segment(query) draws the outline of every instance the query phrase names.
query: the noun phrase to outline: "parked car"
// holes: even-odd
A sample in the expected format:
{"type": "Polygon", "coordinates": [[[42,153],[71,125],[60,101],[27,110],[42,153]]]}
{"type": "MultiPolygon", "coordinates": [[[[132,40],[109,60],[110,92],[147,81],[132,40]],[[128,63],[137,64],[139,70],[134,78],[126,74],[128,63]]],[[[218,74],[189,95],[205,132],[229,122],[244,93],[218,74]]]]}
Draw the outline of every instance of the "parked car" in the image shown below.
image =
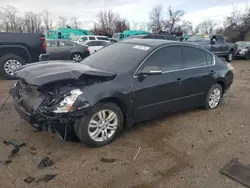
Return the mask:
{"type": "Polygon", "coordinates": [[[3,76],[8,79],[14,79],[16,78],[14,74],[15,70],[19,67],[25,64],[39,61],[39,57],[41,53],[42,54],[46,53],[46,46],[45,37],[43,34],[23,33],[12,33],[0,32],[0,75],[3,76]]]}
{"type": "Polygon", "coordinates": [[[236,58],[243,58],[247,60],[249,60],[250,58],[250,41],[240,41],[236,42],[236,43],[238,47],[237,53],[236,54],[236,58]]]}
{"type": "Polygon", "coordinates": [[[52,62],[42,62],[22,67],[18,70],[17,75],[19,79],[11,91],[16,111],[29,123],[45,130],[53,129],[65,139],[68,133],[73,131],[83,143],[93,147],[103,146],[111,142],[122,130],[126,126],[163,115],[167,113],[195,107],[203,107],[207,109],[215,109],[219,104],[223,96],[229,89],[233,81],[233,66],[219,58],[209,51],[201,47],[186,43],[158,40],[148,40],[136,39],[116,43],[108,46],[90,56],[80,63],[52,62]]]}
{"type": "Polygon", "coordinates": [[[50,60],[73,60],[77,62],[79,62],[90,55],[90,52],[87,46],[81,45],[68,40],[61,40],[59,39],[55,40],[51,39],[53,40],[47,40],[47,52],[49,55],[50,60]]]}
{"type": "Polygon", "coordinates": [[[215,35],[207,35],[209,36],[201,35],[194,35],[190,37],[187,41],[187,42],[196,44],[208,49],[209,50],[217,55],[217,56],[225,58],[227,62],[231,62],[233,60],[233,56],[235,56],[237,51],[237,46],[238,45],[226,42],[223,36],[218,34],[213,34],[215,35]]]}
{"type": "Polygon", "coordinates": [[[83,45],[87,45],[90,52],[90,54],[92,54],[101,49],[111,43],[108,41],[98,40],[94,40],[96,41],[88,41],[82,44],[83,45]]]}
{"type": "Polygon", "coordinates": [[[129,36],[125,39],[124,40],[139,39],[157,39],[168,40],[177,41],[177,37],[174,35],[167,35],[151,34],[144,34],[142,35],[137,35],[129,36]]]}
{"type": "Polygon", "coordinates": [[[87,35],[83,35],[85,36],[81,36],[72,40],[74,42],[81,44],[85,44],[86,42],[100,40],[105,41],[109,41],[109,38],[105,36],[101,36],[87,35]]]}
{"type": "Polygon", "coordinates": [[[109,38],[109,40],[111,43],[115,43],[119,41],[117,39],[109,38]]]}

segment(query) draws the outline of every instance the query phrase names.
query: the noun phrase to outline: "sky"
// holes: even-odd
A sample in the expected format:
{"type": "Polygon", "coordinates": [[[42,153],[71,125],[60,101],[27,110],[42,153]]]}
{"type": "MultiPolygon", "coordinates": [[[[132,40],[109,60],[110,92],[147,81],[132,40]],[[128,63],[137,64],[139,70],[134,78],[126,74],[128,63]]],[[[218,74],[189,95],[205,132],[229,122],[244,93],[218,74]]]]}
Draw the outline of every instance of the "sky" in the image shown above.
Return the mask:
{"type": "Polygon", "coordinates": [[[188,20],[192,22],[194,26],[207,19],[215,20],[219,24],[221,24],[224,17],[229,16],[236,4],[239,9],[243,9],[246,5],[250,5],[250,0],[209,0],[205,1],[197,0],[132,0],[90,0],[92,1],[84,0],[44,0],[40,1],[28,0],[0,0],[0,7],[7,5],[11,5],[14,6],[22,13],[26,11],[40,12],[43,10],[49,10],[54,21],[59,16],[65,16],[69,18],[74,16],[79,18],[82,23],[82,29],[89,29],[93,27],[93,23],[97,20],[96,16],[99,11],[104,10],[111,10],[115,12],[120,13],[121,17],[128,19],[132,27],[135,27],[141,24],[144,24],[149,21],[149,13],[153,7],[160,3],[163,7],[167,9],[169,5],[176,9],[183,9],[185,12],[184,20],[188,20]]]}

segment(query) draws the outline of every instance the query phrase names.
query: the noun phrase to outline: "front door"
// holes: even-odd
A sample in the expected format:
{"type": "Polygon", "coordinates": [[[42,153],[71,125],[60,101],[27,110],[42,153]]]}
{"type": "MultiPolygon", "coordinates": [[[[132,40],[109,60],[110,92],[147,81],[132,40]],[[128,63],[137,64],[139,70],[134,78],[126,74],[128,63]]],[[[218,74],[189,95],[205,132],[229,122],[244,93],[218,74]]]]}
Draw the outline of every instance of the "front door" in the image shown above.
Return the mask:
{"type": "Polygon", "coordinates": [[[133,85],[134,89],[134,116],[136,120],[140,121],[153,118],[162,115],[167,112],[173,112],[179,109],[181,102],[180,98],[182,94],[181,77],[179,72],[183,65],[183,61],[180,46],[176,45],[177,46],[165,47],[159,49],[151,55],[139,69],[138,71],[148,66],[156,66],[160,68],[163,72],[159,75],[152,75],[141,77],[135,76],[133,85]]]}

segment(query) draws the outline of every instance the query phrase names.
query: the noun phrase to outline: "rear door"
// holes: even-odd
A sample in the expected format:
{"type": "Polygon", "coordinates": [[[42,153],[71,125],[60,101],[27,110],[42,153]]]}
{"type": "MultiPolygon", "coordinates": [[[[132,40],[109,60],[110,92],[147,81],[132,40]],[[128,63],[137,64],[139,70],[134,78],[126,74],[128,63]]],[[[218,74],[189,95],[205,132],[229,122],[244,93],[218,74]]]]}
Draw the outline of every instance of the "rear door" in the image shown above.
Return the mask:
{"type": "Polygon", "coordinates": [[[59,42],[56,40],[48,40],[46,41],[47,45],[46,50],[48,54],[49,52],[49,56],[50,60],[56,60],[60,59],[60,51],[58,50],[59,46],[59,42]]]}
{"type": "Polygon", "coordinates": [[[59,41],[59,46],[58,50],[60,51],[60,59],[65,60],[71,59],[71,52],[74,47],[75,47],[74,44],[69,41],[59,41]]]}
{"type": "Polygon", "coordinates": [[[147,66],[156,66],[160,68],[164,72],[160,75],[151,75],[143,77],[134,76],[134,114],[135,118],[139,121],[159,116],[167,112],[173,112],[178,110],[181,105],[182,87],[180,80],[180,71],[183,65],[182,53],[179,44],[174,46],[164,47],[159,49],[151,55],[139,69],[138,71],[143,68],[147,66]]]}
{"type": "Polygon", "coordinates": [[[198,106],[203,104],[205,100],[206,95],[210,87],[215,83],[215,79],[213,77],[216,73],[214,69],[214,59],[212,55],[204,50],[203,50],[199,48],[188,46],[182,46],[184,61],[184,67],[182,71],[180,71],[182,77],[183,95],[182,108],[189,108],[194,106],[198,106]]]}

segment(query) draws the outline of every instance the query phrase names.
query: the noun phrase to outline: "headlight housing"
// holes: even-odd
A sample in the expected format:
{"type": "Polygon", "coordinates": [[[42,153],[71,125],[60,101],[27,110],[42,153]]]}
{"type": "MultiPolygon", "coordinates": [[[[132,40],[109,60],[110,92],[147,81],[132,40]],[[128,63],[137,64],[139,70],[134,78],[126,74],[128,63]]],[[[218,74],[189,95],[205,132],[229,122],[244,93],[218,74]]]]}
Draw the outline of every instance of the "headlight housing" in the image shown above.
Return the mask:
{"type": "Polygon", "coordinates": [[[245,48],[246,49],[241,49],[240,51],[241,53],[245,53],[249,50],[245,48]]]}
{"type": "Polygon", "coordinates": [[[69,94],[66,96],[64,98],[56,107],[56,109],[52,112],[57,113],[63,113],[72,112],[73,110],[73,106],[74,102],[78,99],[76,98],[83,93],[80,89],[73,89],[75,90],[71,90],[69,94]]]}

